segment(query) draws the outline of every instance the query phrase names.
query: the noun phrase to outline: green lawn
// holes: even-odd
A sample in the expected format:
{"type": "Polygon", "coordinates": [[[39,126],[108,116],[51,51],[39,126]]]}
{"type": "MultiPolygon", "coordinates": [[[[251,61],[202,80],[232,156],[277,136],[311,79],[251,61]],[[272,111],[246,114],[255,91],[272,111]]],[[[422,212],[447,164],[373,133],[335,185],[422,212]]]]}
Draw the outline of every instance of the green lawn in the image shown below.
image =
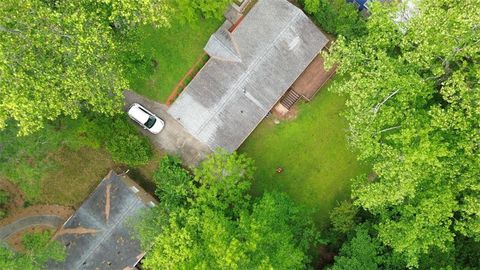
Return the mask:
{"type": "Polygon", "coordinates": [[[349,198],[350,187],[350,179],[357,175],[369,172],[369,166],[357,162],[355,155],[347,146],[346,135],[347,122],[340,114],[344,107],[345,99],[324,88],[311,103],[300,104],[298,119],[275,125],[270,117],[262,122],[239,150],[256,160],[256,181],[253,186],[253,194],[257,195],[266,190],[280,190],[286,192],[295,200],[316,210],[316,220],[321,227],[328,223],[328,214],[338,201],[349,198]],[[277,167],[281,167],[285,170],[278,175],[275,171],[277,167]]]}
{"type": "Polygon", "coordinates": [[[155,59],[154,67],[137,76],[131,80],[131,87],[137,92],[147,97],[161,102],[165,102],[172,90],[193,65],[203,52],[203,48],[212,33],[216,31],[223,21],[212,19],[205,19],[195,22],[186,24],[172,23],[171,27],[167,29],[163,28],[156,29],[149,26],[143,27],[140,31],[139,50],[155,59]]]}

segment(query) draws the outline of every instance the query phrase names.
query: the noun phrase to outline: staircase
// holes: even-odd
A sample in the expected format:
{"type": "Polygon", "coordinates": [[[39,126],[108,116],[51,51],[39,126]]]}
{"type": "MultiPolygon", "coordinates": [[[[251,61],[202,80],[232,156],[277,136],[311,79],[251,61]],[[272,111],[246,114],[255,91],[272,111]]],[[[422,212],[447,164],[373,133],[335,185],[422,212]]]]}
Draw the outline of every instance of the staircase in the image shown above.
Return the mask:
{"type": "Polygon", "coordinates": [[[292,89],[289,89],[286,93],[281,99],[280,102],[283,106],[289,110],[292,108],[295,103],[299,100],[301,96],[296,92],[292,89]]]}

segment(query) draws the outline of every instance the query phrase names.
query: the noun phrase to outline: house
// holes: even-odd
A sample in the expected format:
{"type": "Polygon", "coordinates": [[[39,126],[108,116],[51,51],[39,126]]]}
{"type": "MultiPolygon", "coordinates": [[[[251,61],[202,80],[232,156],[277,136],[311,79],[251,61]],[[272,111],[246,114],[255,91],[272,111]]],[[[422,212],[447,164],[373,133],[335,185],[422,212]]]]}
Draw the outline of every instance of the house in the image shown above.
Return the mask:
{"type": "Polygon", "coordinates": [[[118,175],[111,171],[101,182],[88,198],[55,234],[54,238],[65,246],[67,254],[65,261],[61,262],[49,262],[46,269],[67,269],[71,270],[82,269],[135,269],[136,264],[140,261],[144,254],[140,246],[139,241],[133,238],[129,223],[145,209],[155,205],[155,200],[130,179],[118,175]]]}
{"type": "MultiPolygon", "coordinates": [[[[300,9],[285,0],[260,0],[246,15],[233,24],[228,20],[213,34],[204,48],[210,59],[187,86],[167,111],[189,132],[211,149],[223,148],[230,152],[236,150],[264,118],[315,58],[328,42],[327,38],[300,9]]],[[[240,18],[229,14],[230,18],[240,18]]]]}

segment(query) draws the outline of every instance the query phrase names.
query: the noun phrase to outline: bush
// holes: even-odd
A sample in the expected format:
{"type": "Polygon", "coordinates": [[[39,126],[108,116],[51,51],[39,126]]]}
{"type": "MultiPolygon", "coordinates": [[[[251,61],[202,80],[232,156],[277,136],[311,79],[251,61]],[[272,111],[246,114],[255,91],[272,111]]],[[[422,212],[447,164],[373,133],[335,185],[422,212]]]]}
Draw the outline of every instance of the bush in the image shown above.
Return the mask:
{"type": "Polygon", "coordinates": [[[133,167],[147,164],[150,160],[153,154],[151,145],[147,138],[138,133],[135,127],[128,122],[126,115],[124,113],[111,117],[99,116],[95,114],[87,115],[85,119],[79,121],[84,122],[77,127],[77,137],[83,137],[83,142],[90,146],[104,146],[106,150],[110,153],[114,161],[133,167]]]}
{"type": "Polygon", "coordinates": [[[331,211],[330,215],[330,219],[333,226],[333,230],[341,233],[346,234],[352,231],[356,226],[358,221],[357,216],[358,211],[357,207],[352,204],[351,202],[347,201],[343,201],[336,207],[331,211]]]}
{"type": "Polygon", "coordinates": [[[112,158],[114,161],[122,163],[126,165],[134,167],[147,164],[152,156],[152,150],[146,138],[141,137],[136,134],[127,134],[117,134],[107,141],[106,148],[112,156],[112,158]]]}
{"type": "Polygon", "coordinates": [[[106,148],[112,156],[113,160],[124,164],[130,166],[134,167],[147,164],[152,156],[152,149],[148,139],[138,133],[134,126],[127,121],[126,116],[122,114],[110,120],[114,120],[106,125],[100,125],[107,133],[103,134],[108,136],[104,138],[106,148]]]}
{"type": "Polygon", "coordinates": [[[8,203],[10,199],[9,193],[3,190],[0,190],[0,207],[3,207],[8,204],[8,203]]]}
{"type": "Polygon", "coordinates": [[[143,39],[143,34],[141,30],[137,28],[126,31],[118,32],[115,33],[116,42],[120,44],[118,56],[119,60],[123,65],[124,75],[131,82],[140,77],[144,77],[149,74],[153,73],[155,67],[154,62],[155,57],[151,48],[143,48],[141,42],[143,39]]]}

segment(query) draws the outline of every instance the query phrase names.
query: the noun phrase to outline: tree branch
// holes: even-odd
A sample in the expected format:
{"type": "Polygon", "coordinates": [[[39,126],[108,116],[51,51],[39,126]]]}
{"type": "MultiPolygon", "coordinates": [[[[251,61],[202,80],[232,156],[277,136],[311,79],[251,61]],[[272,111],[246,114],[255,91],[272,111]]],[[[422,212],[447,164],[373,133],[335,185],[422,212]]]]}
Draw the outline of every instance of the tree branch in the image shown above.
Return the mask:
{"type": "Polygon", "coordinates": [[[385,132],[401,128],[401,125],[397,125],[399,126],[395,126],[387,128],[384,129],[376,132],[373,134],[375,135],[385,132]]]}
{"type": "Polygon", "coordinates": [[[22,34],[22,32],[20,30],[16,29],[10,29],[5,27],[1,25],[0,26],[0,31],[5,32],[16,34],[22,34]]]}
{"type": "Polygon", "coordinates": [[[377,113],[381,106],[383,106],[386,101],[388,101],[388,100],[399,92],[399,90],[397,90],[387,96],[384,100],[376,105],[373,110],[374,114],[376,114],[377,113]]]}

